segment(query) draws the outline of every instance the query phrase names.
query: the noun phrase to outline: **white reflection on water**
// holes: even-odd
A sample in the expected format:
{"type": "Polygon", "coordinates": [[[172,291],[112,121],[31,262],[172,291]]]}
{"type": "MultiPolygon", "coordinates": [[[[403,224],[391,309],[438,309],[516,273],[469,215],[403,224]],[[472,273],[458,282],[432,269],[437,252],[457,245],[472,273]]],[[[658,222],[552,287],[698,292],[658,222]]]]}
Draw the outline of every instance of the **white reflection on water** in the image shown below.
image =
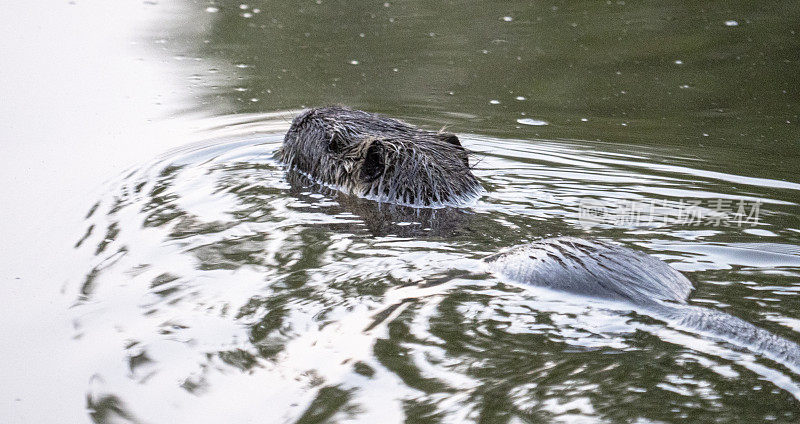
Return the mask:
{"type": "Polygon", "coordinates": [[[71,341],[73,331],[66,309],[69,302],[58,293],[71,268],[79,266],[71,250],[77,231],[82,231],[80,220],[99,183],[127,167],[191,139],[188,134],[194,124],[178,119],[165,122],[157,119],[185,104],[186,96],[177,91],[159,62],[143,60],[145,49],[131,43],[145,22],[151,22],[156,14],[140,2],[14,2],[3,4],[3,16],[0,28],[0,49],[3,53],[3,65],[0,69],[0,115],[0,182],[0,234],[0,263],[4,272],[0,276],[0,295],[6,304],[0,332],[6,340],[0,347],[0,360],[4,384],[0,385],[0,419],[4,422],[87,422],[84,392],[95,351],[76,351],[71,341]]]}
{"type": "MultiPolygon", "coordinates": [[[[496,285],[493,279],[451,278],[450,270],[474,272],[475,259],[498,248],[552,233],[576,230],[578,200],[588,195],[616,199],[676,196],[748,198],[776,206],[766,219],[771,235],[796,241],[798,184],[707,170],[676,157],[662,158],[605,145],[577,142],[534,142],[467,136],[464,141],[485,157],[477,172],[490,190],[471,218],[483,225],[451,238],[404,237],[396,227],[375,228],[372,215],[361,215],[310,189],[295,194],[269,155],[281,136],[254,136],[255,132],[280,133],[292,112],[202,119],[159,119],[189,104],[191,84],[174,84],[174,75],[128,42],[154,17],[145,3],[6,3],[2,38],[5,65],[0,68],[2,156],[2,295],[4,302],[1,398],[4,422],[87,422],[86,400],[115,396],[123,413],[154,422],[221,422],[297,418],[312,405],[322,385],[338,385],[354,407],[333,418],[357,418],[365,422],[396,422],[406,415],[405,402],[425,403],[454,423],[477,418],[480,406],[500,391],[485,394],[485,387],[500,386],[518,412],[539,408],[564,420],[601,413],[606,399],[590,397],[598,386],[615,393],[614,369],[639,364],[637,357],[670,359],[675,366],[657,383],[644,379],[626,381],[622,391],[643,394],[658,388],[727,409],[783,401],[778,393],[738,387],[740,398],[723,389],[740,381],[797,394],[796,382],[767,362],[731,348],[605,308],[496,285]],[[153,208],[174,208],[183,220],[142,228],[147,214],[134,182],[144,182],[143,192],[155,190],[163,162],[184,166],[165,185],[168,196],[153,208]],[[281,324],[260,335],[256,331],[277,307],[286,307],[281,324]],[[97,190],[97,183],[138,162],[147,164],[97,190]],[[378,358],[374,346],[390,341],[400,354],[378,358]],[[214,140],[184,147],[153,160],[160,152],[204,136],[214,140]],[[92,222],[96,225],[75,256],[69,249],[92,222]],[[103,200],[92,218],[83,223],[80,218],[97,197],[103,200]],[[615,363],[598,371],[592,365],[611,355],[615,363]],[[425,385],[402,373],[409,363],[425,385]],[[405,328],[414,339],[405,340],[391,332],[405,328]],[[501,386],[523,372],[528,381],[501,386]],[[79,295],[93,267],[97,276],[79,295]],[[252,195],[249,205],[233,192],[252,195]],[[511,364],[499,360],[516,351],[511,364]],[[696,377],[680,377],[676,372],[699,373],[696,377]],[[288,292],[283,304],[270,304],[288,292]],[[464,335],[464,345],[449,345],[464,335]],[[58,290],[68,280],[63,298],[58,290]]],[[[771,323],[790,338],[800,329],[787,295],[797,294],[797,256],[780,243],[754,245],[759,236],[719,231],[627,232],[610,230],[602,235],[650,249],[679,268],[699,274],[700,301],[771,323]]],[[[202,71],[218,70],[239,65],[203,63],[202,71]]],[[[202,58],[173,57],[185,64],[202,58]]],[[[415,227],[416,222],[397,222],[397,227],[415,227]]],[[[199,29],[203,17],[189,16],[199,29]]]]}
{"type": "MultiPolygon", "coordinates": [[[[72,279],[66,294],[76,300],[73,310],[80,351],[97,352],[88,389],[89,404],[107,419],[116,414],[154,422],[217,422],[225,419],[289,421],[324,413],[333,401],[332,420],[397,422],[413,413],[408,405],[428,405],[446,422],[477,420],[491,397],[486,388],[508,383],[508,403],[557,419],[600,418],[609,401],[592,393],[638,392],[641,398],[690,394],[699,402],[729,408],[735,397],[715,386],[762,379],[798,398],[797,383],[779,367],[742,350],[631,313],[630,308],[542,291],[505,286],[483,272],[477,259],[502,247],[550,234],[576,231],[579,199],[591,193],[610,197],[668,195],[659,189],[687,185],[682,169],[650,175],[629,163],[653,160],[643,155],[617,164],[612,158],[626,154],[563,142],[536,143],[463,135],[463,143],[484,158],[475,171],[487,186],[487,195],[442,238],[430,216],[385,217],[374,202],[360,201],[293,180],[272,157],[287,123],[283,113],[245,117],[241,128],[232,121],[219,125],[223,138],[182,147],[132,170],[110,184],[86,225],[94,226],[79,246],[91,265],[72,279]],[[676,365],[669,368],[636,368],[634,381],[616,382],[633,363],[658,363],[666,358],[676,365]],[[674,367],[691,369],[695,376],[678,378],[674,367]],[[251,136],[252,128],[275,128],[275,132],[251,136]]],[[[784,277],[797,277],[797,249],[790,245],[709,240],[734,235],[735,229],[720,228],[690,235],[605,230],[673,262],[677,268],[697,272],[746,266],[750,274],[778,270],[784,277]]],[[[723,180],[694,181],[698,195],[729,193],[723,180]]],[[[748,293],[755,303],[794,289],[777,281],[771,289],[748,293]]],[[[720,291],[716,300],[697,299],[716,308],[741,300],[720,291]]],[[[760,196],[765,203],[791,211],[797,205],[777,197],[760,196]]],[[[782,215],[765,216],[764,224],[780,234],[788,230],[774,224],[782,215]]]]}

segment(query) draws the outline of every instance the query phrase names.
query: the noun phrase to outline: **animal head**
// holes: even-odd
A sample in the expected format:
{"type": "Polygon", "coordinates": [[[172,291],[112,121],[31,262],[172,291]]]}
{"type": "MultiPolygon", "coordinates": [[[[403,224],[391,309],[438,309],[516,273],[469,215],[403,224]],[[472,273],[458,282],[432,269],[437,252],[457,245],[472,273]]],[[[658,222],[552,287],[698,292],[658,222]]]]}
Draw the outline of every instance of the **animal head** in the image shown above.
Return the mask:
{"type": "Polygon", "coordinates": [[[342,107],[326,107],[304,111],[294,119],[277,155],[280,160],[316,181],[350,193],[384,202],[416,206],[460,205],[477,197],[483,190],[469,167],[469,152],[463,148],[457,136],[451,133],[420,130],[404,122],[374,114],[342,107]]]}

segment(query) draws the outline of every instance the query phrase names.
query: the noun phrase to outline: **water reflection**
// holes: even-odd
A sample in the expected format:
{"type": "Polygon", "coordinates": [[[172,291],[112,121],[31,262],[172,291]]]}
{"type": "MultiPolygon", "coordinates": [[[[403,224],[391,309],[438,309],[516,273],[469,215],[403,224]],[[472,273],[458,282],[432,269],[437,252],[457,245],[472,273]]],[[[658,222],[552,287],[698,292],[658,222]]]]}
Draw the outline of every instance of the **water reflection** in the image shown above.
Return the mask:
{"type": "MultiPolygon", "coordinates": [[[[577,219],[580,197],[650,199],[681,186],[681,196],[757,196],[766,206],[761,225],[787,241],[800,229],[794,186],[763,193],[765,184],[731,189],[727,177],[702,173],[691,161],[649,150],[593,143],[526,142],[463,134],[462,141],[482,158],[475,170],[488,192],[471,210],[420,211],[377,204],[327,190],[284,170],[271,156],[283,137],[280,132],[246,136],[254,126],[286,128],[285,120],[273,117],[259,124],[255,118],[244,118],[243,134],[186,147],[132,170],[112,185],[87,216],[85,235],[76,248],[93,257],[91,270],[73,286],[76,333],[82,348],[103,351],[88,391],[88,405],[96,422],[211,422],[261,419],[303,422],[358,420],[366,422],[537,421],[588,419],[619,420],[796,419],[800,394],[797,377],[781,366],[731,346],[677,330],[634,312],[504,284],[484,272],[478,259],[502,248],[551,234],[585,234],[577,219]]],[[[690,272],[698,287],[692,302],[725,310],[790,339],[798,340],[794,325],[799,271],[796,247],[782,243],[752,243],[736,228],[706,226],[686,228],[676,221],[659,230],[597,226],[593,235],[642,247],[690,272]],[[740,256],[741,249],[760,252],[740,256]]]]}
{"type": "MultiPolygon", "coordinates": [[[[703,158],[726,158],[724,163],[747,169],[748,175],[796,181],[797,166],[782,155],[798,156],[800,110],[797,102],[800,37],[800,7],[791,2],[728,5],[658,2],[645,5],[620,2],[510,2],[490,9],[459,1],[437,2],[403,1],[357,3],[325,0],[283,3],[217,1],[190,5],[194,18],[205,23],[201,32],[187,32],[184,27],[175,28],[167,47],[182,57],[197,57],[214,63],[197,75],[197,108],[218,115],[341,103],[437,126],[448,124],[455,131],[515,137],[598,139],[655,146],[691,147],[703,158]],[[547,126],[519,125],[530,119],[552,123],[547,126]],[[758,159],[746,153],[758,150],[758,159]],[[735,18],[737,27],[725,24],[735,18]]],[[[708,166],[720,170],[715,160],[708,166]]]]}
{"type": "MultiPolygon", "coordinates": [[[[368,5],[319,0],[295,3],[209,1],[185,4],[185,11],[151,3],[173,17],[175,26],[152,28],[144,37],[182,78],[194,101],[177,115],[203,115],[208,141],[172,151],[121,176],[92,208],[75,249],[89,258],[85,272],[68,285],[78,347],[97,358],[87,392],[88,411],[95,422],[235,422],[239,421],[494,422],[602,420],[795,421],[800,411],[798,378],[781,365],[632,312],[504,284],[485,272],[477,260],[502,248],[549,235],[588,234],[649,251],[689,274],[697,287],[691,302],[725,311],[792,340],[798,340],[800,210],[797,201],[798,121],[797,84],[800,8],[788,1],[735,5],[512,2],[488,9],[465,3],[393,1],[368,5]],[[472,208],[425,211],[382,205],[327,190],[284,170],[271,156],[297,107],[339,103],[401,117],[434,130],[447,124],[480,159],[476,172],[488,193],[472,208]],[[748,228],[681,222],[685,199],[758,202],[763,207],[758,224],[748,228]],[[664,221],[657,226],[582,225],[581,201],[590,198],[605,204],[658,202],[664,221]]],[[[698,210],[708,215],[714,208],[704,202],[698,210]]]]}

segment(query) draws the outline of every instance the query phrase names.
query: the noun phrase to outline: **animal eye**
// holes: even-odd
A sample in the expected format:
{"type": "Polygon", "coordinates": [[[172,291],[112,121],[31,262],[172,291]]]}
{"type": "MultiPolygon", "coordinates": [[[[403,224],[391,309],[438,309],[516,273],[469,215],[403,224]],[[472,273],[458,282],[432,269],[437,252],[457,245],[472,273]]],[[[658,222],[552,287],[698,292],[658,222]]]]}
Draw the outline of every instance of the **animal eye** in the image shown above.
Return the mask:
{"type": "Polygon", "coordinates": [[[333,132],[328,139],[328,148],[330,152],[338,153],[342,151],[346,145],[344,138],[337,132],[333,132]]]}

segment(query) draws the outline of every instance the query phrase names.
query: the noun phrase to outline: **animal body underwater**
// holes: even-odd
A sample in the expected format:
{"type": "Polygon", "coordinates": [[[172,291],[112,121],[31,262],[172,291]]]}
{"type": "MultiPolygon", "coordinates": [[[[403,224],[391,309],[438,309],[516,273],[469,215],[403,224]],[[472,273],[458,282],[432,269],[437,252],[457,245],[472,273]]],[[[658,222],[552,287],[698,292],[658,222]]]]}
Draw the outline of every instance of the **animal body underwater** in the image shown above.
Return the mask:
{"type": "MultiPolygon", "coordinates": [[[[294,119],[276,156],[292,172],[299,172],[319,184],[376,201],[423,208],[464,205],[480,196],[484,189],[471,171],[468,152],[453,133],[421,130],[402,121],[341,106],[306,109],[294,119]]],[[[486,267],[506,281],[624,305],[638,312],[667,322],[679,328],[702,333],[740,346],[779,362],[796,373],[800,373],[800,346],[733,316],[717,310],[690,305],[686,302],[694,286],[685,276],[662,261],[648,254],[605,241],[572,237],[556,237],[536,241],[484,258],[486,267]]]]}

